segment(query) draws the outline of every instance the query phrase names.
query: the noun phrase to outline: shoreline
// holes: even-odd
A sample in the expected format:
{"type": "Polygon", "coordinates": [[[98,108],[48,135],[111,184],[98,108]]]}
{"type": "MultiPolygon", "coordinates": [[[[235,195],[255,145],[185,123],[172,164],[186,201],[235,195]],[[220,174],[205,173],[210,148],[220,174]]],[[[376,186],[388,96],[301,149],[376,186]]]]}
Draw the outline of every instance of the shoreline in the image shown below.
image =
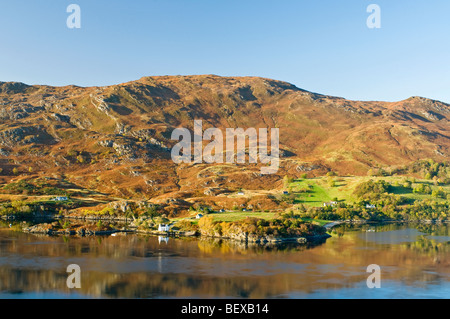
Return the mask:
{"type": "Polygon", "coordinates": [[[256,244],[264,245],[269,244],[297,243],[300,244],[311,244],[323,242],[332,236],[328,234],[307,236],[303,237],[280,237],[258,236],[253,236],[250,234],[243,239],[239,239],[230,237],[214,236],[203,235],[193,231],[188,232],[180,231],[176,231],[162,232],[154,230],[112,230],[98,231],[82,229],[77,231],[73,230],[57,230],[47,229],[41,226],[41,223],[33,226],[21,229],[21,233],[38,234],[52,236],[57,236],[64,235],[84,237],[93,236],[113,236],[120,233],[129,234],[159,236],[178,238],[190,238],[194,237],[199,239],[204,238],[224,240],[234,241],[239,243],[256,244]]]}
{"type": "Polygon", "coordinates": [[[181,238],[195,237],[198,238],[205,238],[227,240],[243,243],[254,244],[259,244],[263,245],[268,244],[296,243],[301,244],[310,244],[323,242],[331,236],[327,233],[301,237],[275,237],[272,235],[258,235],[245,233],[241,233],[235,237],[217,236],[202,234],[198,231],[182,231],[178,230],[174,231],[168,231],[146,230],[136,228],[128,229],[94,230],[81,227],[77,229],[51,229],[52,223],[40,223],[35,225],[27,227],[21,227],[20,231],[24,233],[35,234],[39,234],[51,236],[57,236],[61,235],[70,236],[78,236],[82,237],[91,236],[103,236],[107,235],[114,236],[119,233],[148,235],[181,238]]]}
{"type": "MultiPolygon", "coordinates": [[[[389,223],[437,224],[445,224],[450,223],[450,220],[441,221],[439,220],[417,220],[413,221],[403,220],[385,220],[377,221],[355,220],[335,220],[323,225],[326,231],[325,233],[302,237],[275,237],[272,235],[258,235],[245,233],[241,233],[235,237],[215,236],[203,234],[197,231],[169,231],[145,230],[136,228],[126,229],[95,230],[81,227],[76,230],[72,229],[52,229],[48,223],[41,223],[28,227],[21,227],[19,231],[24,233],[48,235],[49,236],[78,236],[82,237],[93,236],[116,236],[116,234],[135,234],[181,238],[195,237],[200,239],[205,238],[234,241],[240,243],[262,245],[273,245],[289,243],[306,244],[316,244],[325,242],[328,238],[333,237],[328,233],[335,227],[344,224],[354,224],[389,223]]],[[[124,218],[116,219],[109,216],[107,219],[111,221],[124,222],[124,218]]],[[[93,220],[90,218],[76,218],[70,217],[66,219],[87,220],[93,220]]],[[[42,219],[47,220],[51,219],[49,215],[44,218],[37,218],[37,220],[42,219]]],[[[53,216],[54,221],[65,217],[53,216]]],[[[1,217],[5,220],[11,220],[11,218],[1,217]]],[[[105,220],[98,217],[96,220],[105,220]]]]}

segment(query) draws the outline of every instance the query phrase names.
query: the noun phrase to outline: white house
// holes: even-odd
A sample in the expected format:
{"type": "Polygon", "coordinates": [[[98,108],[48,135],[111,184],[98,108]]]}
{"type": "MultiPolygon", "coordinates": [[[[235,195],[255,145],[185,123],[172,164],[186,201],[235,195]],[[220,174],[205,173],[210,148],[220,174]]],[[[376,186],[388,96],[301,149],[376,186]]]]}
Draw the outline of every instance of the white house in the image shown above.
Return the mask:
{"type": "Polygon", "coordinates": [[[241,196],[245,194],[243,193],[245,192],[241,191],[237,193],[237,195],[241,195],[241,196]]]}
{"type": "Polygon", "coordinates": [[[374,209],[377,207],[375,205],[371,204],[366,204],[366,208],[370,209],[374,209]]]}
{"type": "Polygon", "coordinates": [[[159,224],[158,227],[158,231],[163,232],[171,231],[170,230],[170,225],[166,224],[159,224]]]}
{"type": "Polygon", "coordinates": [[[196,215],[196,219],[199,219],[203,217],[203,214],[200,214],[200,213],[196,215]]]}
{"type": "Polygon", "coordinates": [[[336,206],[338,203],[336,201],[333,201],[329,202],[323,203],[323,206],[326,206],[324,207],[329,206],[336,206]]]}
{"type": "Polygon", "coordinates": [[[69,199],[65,196],[58,196],[52,199],[54,201],[65,201],[69,199]]]}

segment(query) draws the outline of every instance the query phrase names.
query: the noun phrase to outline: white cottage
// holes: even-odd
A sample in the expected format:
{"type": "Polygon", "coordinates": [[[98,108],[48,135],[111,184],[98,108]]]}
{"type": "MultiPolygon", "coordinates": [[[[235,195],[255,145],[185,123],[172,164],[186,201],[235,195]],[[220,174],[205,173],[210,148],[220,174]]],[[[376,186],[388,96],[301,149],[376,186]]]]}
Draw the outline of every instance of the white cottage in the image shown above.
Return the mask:
{"type": "Polygon", "coordinates": [[[170,230],[170,225],[166,224],[159,224],[158,227],[158,231],[163,232],[171,231],[170,230]]]}
{"type": "Polygon", "coordinates": [[[52,199],[54,201],[65,201],[69,199],[65,196],[58,196],[52,199]]]}
{"type": "Polygon", "coordinates": [[[336,201],[333,201],[324,203],[323,204],[324,207],[328,206],[332,206],[332,207],[337,205],[338,203],[336,201]]]}

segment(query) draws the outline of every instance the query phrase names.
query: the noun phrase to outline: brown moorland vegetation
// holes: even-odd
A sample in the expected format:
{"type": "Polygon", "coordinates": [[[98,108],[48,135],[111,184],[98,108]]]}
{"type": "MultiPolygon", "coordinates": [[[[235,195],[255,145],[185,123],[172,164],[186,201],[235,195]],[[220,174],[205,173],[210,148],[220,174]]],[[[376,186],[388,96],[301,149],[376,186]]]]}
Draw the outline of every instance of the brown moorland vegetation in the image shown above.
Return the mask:
{"type": "MultiPolygon", "coordinates": [[[[86,197],[103,195],[107,198],[145,200],[165,204],[169,210],[179,207],[183,211],[196,202],[208,202],[219,207],[229,208],[253,201],[261,209],[271,209],[279,204],[268,194],[261,193],[257,199],[229,195],[241,188],[248,190],[266,190],[283,187],[283,177],[287,175],[297,178],[303,175],[319,176],[331,171],[341,174],[365,175],[370,168],[406,165],[423,158],[445,161],[449,159],[450,141],[450,105],[421,97],[412,97],[400,102],[353,101],[306,91],[286,82],[256,77],[223,77],[212,75],[193,76],[162,76],[144,77],[136,81],[104,87],[95,87],[27,85],[22,83],[0,82],[0,180],[1,184],[46,178],[52,181],[48,187],[64,186],[66,192],[86,197]],[[195,118],[203,120],[203,130],[209,127],[226,128],[280,128],[281,163],[278,174],[261,176],[258,164],[173,164],[169,151],[176,142],[170,139],[172,131],[179,126],[192,129],[195,118]]],[[[22,194],[34,194],[32,189],[22,194]]]]}

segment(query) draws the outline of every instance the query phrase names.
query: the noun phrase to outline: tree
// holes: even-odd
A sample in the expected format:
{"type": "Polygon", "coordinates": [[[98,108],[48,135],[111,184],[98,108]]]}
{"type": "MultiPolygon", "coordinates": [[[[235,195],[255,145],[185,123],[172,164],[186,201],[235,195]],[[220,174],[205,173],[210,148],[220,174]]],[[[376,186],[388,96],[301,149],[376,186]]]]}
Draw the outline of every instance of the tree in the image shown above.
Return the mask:
{"type": "Polygon", "coordinates": [[[82,164],[83,162],[84,164],[85,160],[83,156],[82,155],[78,155],[77,157],[77,161],[82,164]]]}
{"type": "Polygon", "coordinates": [[[326,175],[330,177],[333,176],[337,176],[337,173],[332,171],[329,172],[328,171],[326,175]]]}
{"type": "Polygon", "coordinates": [[[19,172],[18,168],[16,167],[14,167],[12,171],[14,175],[17,175],[19,172]]]}
{"type": "Polygon", "coordinates": [[[158,216],[158,212],[156,207],[154,206],[150,206],[146,211],[144,214],[146,216],[150,217],[152,221],[153,221],[156,216],[158,216]]]}
{"type": "Polygon", "coordinates": [[[73,157],[71,156],[76,156],[77,154],[77,152],[73,150],[69,150],[67,153],[67,155],[73,157]]]}
{"type": "Polygon", "coordinates": [[[440,198],[444,198],[445,199],[447,195],[445,191],[444,191],[442,187],[438,187],[440,188],[437,190],[433,190],[431,194],[432,197],[440,198]]]}
{"type": "Polygon", "coordinates": [[[295,203],[296,195],[292,193],[291,193],[287,195],[283,195],[282,197],[282,201],[283,201],[289,204],[293,204],[295,203]]]}
{"type": "Polygon", "coordinates": [[[433,178],[433,182],[435,186],[438,186],[439,184],[439,180],[437,176],[434,176],[433,178]]]}
{"type": "Polygon", "coordinates": [[[210,233],[213,231],[214,227],[214,221],[212,216],[205,216],[199,219],[198,225],[201,231],[202,232],[206,233],[210,233]]]}
{"type": "Polygon", "coordinates": [[[418,186],[414,187],[413,192],[413,193],[430,194],[432,193],[431,189],[429,185],[419,184],[418,186]]]}
{"type": "Polygon", "coordinates": [[[291,178],[287,175],[285,175],[283,179],[283,186],[285,189],[288,188],[290,183],[292,183],[293,179],[291,178]]]}
{"type": "Polygon", "coordinates": [[[336,185],[336,181],[333,179],[329,179],[328,182],[329,187],[335,187],[336,185]]]}
{"type": "Polygon", "coordinates": [[[386,181],[382,180],[381,180],[374,182],[373,180],[369,180],[369,181],[361,183],[355,188],[354,195],[355,195],[359,198],[368,198],[373,197],[373,195],[381,194],[385,193],[389,191],[390,186],[386,181]]]}

